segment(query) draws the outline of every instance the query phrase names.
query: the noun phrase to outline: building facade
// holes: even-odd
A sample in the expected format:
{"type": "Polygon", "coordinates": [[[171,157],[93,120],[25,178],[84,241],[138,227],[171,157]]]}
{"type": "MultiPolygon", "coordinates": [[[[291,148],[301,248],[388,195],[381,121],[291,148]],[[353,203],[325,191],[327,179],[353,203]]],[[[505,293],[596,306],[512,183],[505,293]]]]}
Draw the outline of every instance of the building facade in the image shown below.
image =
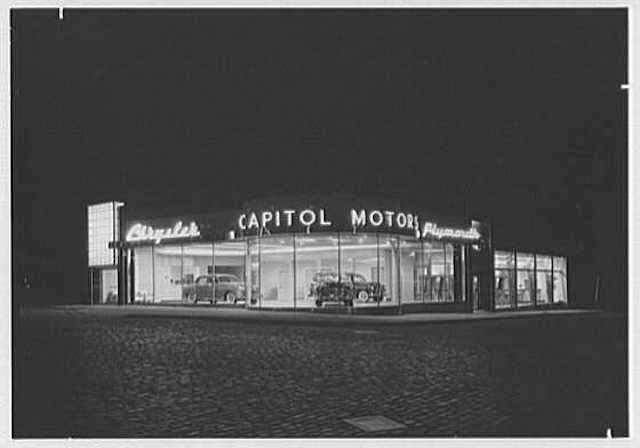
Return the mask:
{"type": "Polygon", "coordinates": [[[207,306],[238,306],[254,309],[313,310],[340,310],[353,313],[460,312],[511,310],[566,306],[570,303],[568,291],[568,263],[566,254],[494,246],[491,226],[486,222],[467,218],[436,216],[425,210],[361,201],[356,198],[301,199],[249,201],[237,210],[167,217],[141,215],[116,202],[88,206],[89,275],[91,303],[150,304],[201,304],[207,306]]]}

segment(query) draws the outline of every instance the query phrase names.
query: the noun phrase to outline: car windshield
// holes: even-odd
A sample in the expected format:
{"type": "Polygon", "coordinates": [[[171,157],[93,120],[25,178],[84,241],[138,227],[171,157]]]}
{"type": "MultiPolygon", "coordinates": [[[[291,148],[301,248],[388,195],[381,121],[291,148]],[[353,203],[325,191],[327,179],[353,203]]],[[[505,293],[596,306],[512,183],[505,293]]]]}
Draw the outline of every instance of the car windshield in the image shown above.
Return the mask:
{"type": "Polygon", "coordinates": [[[313,277],[316,282],[320,282],[333,281],[337,279],[337,274],[333,272],[322,272],[318,273],[313,277]]]}
{"type": "Polygon", "coordinates": [[[196,281],[196,283],[201,285],[204,284],[211,283],[211,278],[208,276],[200,276],[196,281]]]}
{"type": "Polygon", "coordinates": [[[217,277],[218,281],[223,282],[232,282],[237,281],[239,280],[235,277],[231,275],[218,275],[217,277]]]}
{"type": "Polygon", "coordinates": [[[354,282],[365,282],[367,281],[365,277],[363,275],[355,273],[350,273],[352,274],[347,274],[352,278],[354,282]]]}

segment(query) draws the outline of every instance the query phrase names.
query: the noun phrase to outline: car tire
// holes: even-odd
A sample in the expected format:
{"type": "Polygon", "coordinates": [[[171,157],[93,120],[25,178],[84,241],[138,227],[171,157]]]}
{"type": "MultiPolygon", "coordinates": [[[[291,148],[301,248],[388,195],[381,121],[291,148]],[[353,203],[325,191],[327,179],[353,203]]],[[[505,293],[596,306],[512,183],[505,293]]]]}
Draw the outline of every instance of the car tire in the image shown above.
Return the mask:
{"type": "Polygon", "coordinates": [[[225,301],[229,303],[230,302],[236,303],[236,298],[234,293],[230,291],[229,291],[225,293],[225,301]]]}
{"type": "Polygon", "coordinates": [[[357,294],[357,298],[359,301],[366,302],[369,300],[369,295],[367,291],[365,290],[359,290],[357,294]]]}
{"type": "Polygon", "coordinates": [[[323,302],[321,301],[323,300],[319,300],[319,299],[315,301],[315,303],[317,307],[321,307],[323,302]]]}

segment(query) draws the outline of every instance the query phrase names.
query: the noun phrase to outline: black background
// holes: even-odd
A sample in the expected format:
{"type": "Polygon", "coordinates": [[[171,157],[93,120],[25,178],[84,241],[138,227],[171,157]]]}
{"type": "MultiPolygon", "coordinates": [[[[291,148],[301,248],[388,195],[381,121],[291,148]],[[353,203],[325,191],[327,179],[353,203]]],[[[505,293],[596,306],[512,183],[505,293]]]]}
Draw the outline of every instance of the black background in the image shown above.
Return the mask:
{"type": "Polygon", "coordinates": [[[593,281],[599,275],[607,306],[626,310],[627,92],[619,87],[627,81],[627,13],[626,9],[560,10],[206,10],[202,11],[65,9],[63,21],[56,10],[12,10],[11,21],[12,83],[13,288],[19,288],[26,275],[32,285],[55,293],[38,295],[38,301],[86,302],[86,204],[119,199],[132,208],[171,211],[210,210],[240,206],[244,200],[265,195],[323,193],[398,196],[436,207],[463,206],[473,215],[490,220],[505,244],[514,244],[525,234],[535,244],[557,240],[571,248],[573,273],[582,272],[580,286],[572,289],[579,302],[593,302],[593,281]]]}

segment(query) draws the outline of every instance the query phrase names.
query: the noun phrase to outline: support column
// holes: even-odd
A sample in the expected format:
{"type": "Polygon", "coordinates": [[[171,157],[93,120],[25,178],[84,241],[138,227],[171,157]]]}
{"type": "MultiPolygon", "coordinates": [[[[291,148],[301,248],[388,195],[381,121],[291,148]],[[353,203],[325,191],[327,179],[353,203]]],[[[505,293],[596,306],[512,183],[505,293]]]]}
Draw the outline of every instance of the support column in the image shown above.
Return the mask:
{"type": "Polygon", "coordinates": [[[135,253],[134,249],[130,249],[129,266],[129,303],[133,304],[135,299],[135,253]]]}

